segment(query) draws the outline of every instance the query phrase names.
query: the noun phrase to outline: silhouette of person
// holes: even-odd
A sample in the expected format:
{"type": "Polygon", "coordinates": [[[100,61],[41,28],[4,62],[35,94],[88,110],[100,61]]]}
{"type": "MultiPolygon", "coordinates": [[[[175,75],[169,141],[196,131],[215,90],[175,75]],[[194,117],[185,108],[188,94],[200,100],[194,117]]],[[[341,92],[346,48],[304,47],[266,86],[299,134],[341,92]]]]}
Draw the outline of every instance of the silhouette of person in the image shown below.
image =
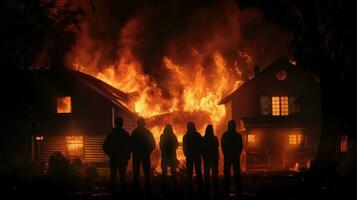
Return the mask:
{"type": "Polygon", "coordinates": [[[233,172],[235,180],[237,193],[241,193],[240,171],[241,173],[240,164],[240,155],[242,151],[242,137],[240,133],[236,131],[236,123],[233,119],[228,122],[228,129],[223,135],[221,140],[221,144],[224,157],[224,170],[225,190],[225,194],[227,195],[229,191],[231,175],[231,168],[233,165],[233,172]]]}
{"type": "Polygon", "coordinates": [[[131,141],[133,157],[133,185],[135,190],[139,189],[140,168],[140,164],[142,165],[145,179],[145,190],[148,195],[151,194],[151,180],[150,167],[151,169],[150,155],[155,147],[155,141],[153,135],[150,130],[145,128],[145,118],[139,118],[137,122],[137,127],[133,131],[131,135],[131,141]]]}
{"type": "Polygon", "coordinates": [[[205,135],[203,138],[203,148],[204,170],[204,175],[206,186],[208,191],[210,191],[211,185],[213,185],[214,193],[215,194],[217,194],[218,182],[218,165],[219,153],[218,149],[219,145],[218,139],[214,134],[213,126],[211,125],[206,126],[205,135]],[[212,180],[211,177],[210,172],[212,169],[212,180]]]}
{"type": "Polygon", "coordinates": [[[183,151],[186,158],[186,164],[188,179],[188,185],[189,193],[193,192],[192,191],[192,185],[193,165],[195,168],[197,182],[200,190],[201,192],[203,188],[203,184],[201,168],[201,163],[202,147],[203,139],[201,135],[196,130],[195,125],[192,121],[187,124],[187,131],[183,138],[183,151]]]}
{"type": "Polygon", "coordinates": [[[112,194],[115,190],[115,186],[117,175],[118,170],[119,172],[120,181],[122,192],[125,192],[126,184],[126,172],[128,161],[130,158],[130,138],[129,134],[126,130],[122,128],[123,124],[123,118],[119,117],[115,119],[115,126],[106,138],[103,144],[103,149],[106,154],[110,157],[110,179],[112,194]]]}
{"type": "Polygon", "coordinates": [[[177,176],[176,169],[178,162],[176,154],[176,150],[178,147],[178,141],[176,135],[174,134],[172,126],[168,123],[164,128],[163,132],[160,137],[160,145],[159,143],[161,154],[161,163],[163,182],[164,190],[166,193],[167,187],[167,168],[170,167],[170,172],[171,170],[172,177],[174,180],[174,185],[175,191],[177,188],[177,176]]]}

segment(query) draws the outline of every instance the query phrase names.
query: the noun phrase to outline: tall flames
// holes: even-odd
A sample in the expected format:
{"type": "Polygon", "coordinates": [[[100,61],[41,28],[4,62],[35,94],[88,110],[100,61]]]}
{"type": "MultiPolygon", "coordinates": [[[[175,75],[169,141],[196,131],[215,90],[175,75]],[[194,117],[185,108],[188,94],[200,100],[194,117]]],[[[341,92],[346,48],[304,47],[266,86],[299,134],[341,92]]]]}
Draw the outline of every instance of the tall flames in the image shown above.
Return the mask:
{"type": "Polygon", "coordinates": [[[160,9],[152,9],[147,13],[143,12],[129,18],[119,30],[117,53],[114,60],[108,59],[110,64],[103,64],[102,60],[108,57],[103,49],[104,42],[96,39],[91,34],[90,23],[83,21],[82,30],[77,42],[68,56],[67,62],[77,70],[95,77],[132,96],[132,102],[128,102],[126,106],[134,112],[148,119],[148,124],[158,141],[163,128],[166,123],[171,123],[180,141],[186,129],[186,122],[191,121],[195,122],[198,129],[203,135],[205,126],[212,123],[216,128],[222,125],[226,113],[224,105],[219,105],[220,100],[243,83],[243,72],[254,65],[253,58],[247,53],[238,48],[240,33],[238,16],[236,7],[223,5],[217,8],[217,6],[208,7],[195,13],[191,14],[191,18],[184,27],[185,31],[180,34],[168,32],[162,41],[154,40],[156,32],[148,29],[148,20],[154,12],[161,12],[160,9]],[[211,17],[212,13],[220,13],[222,9],[222,16],[211,17]],[[158,62],[146,62],[151,54],[154,58],[149,58],[158,62]],[[159,46],[158,53],[153,53],[156,49],[147,48],[159,46]],[[208,30],[198,30],[199,26],[208,30]],[[242,68],[243,61],[246,65],[242,68]]]}

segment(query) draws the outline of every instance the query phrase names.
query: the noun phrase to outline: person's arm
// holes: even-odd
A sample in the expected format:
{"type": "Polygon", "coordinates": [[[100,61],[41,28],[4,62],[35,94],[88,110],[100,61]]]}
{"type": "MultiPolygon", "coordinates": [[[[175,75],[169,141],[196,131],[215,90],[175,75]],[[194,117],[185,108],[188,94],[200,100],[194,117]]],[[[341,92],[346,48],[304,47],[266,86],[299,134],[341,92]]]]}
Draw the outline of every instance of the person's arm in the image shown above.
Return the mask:
{"type": "Polygon", "coordinates": [[[187,156],[187,152],[188,154],[187,149],[187,143],[185,135],[183,138],[183,152],[185,156],[186,158],[187,156]]]}
{"type": "Polygon", "coordinates": [[[176,136],[174,136],[174,145],[175,149],[177,149],[179,145],[178,140],[176,136]]]}
{"type": "Polygon", "coordinates": [[[215,139],[214,137],[215,145],[214,143],[215,147],[214,145],[215,149],[218,149],[219,147],[219,142],[217,137],[215,135],[215,139]]]}
{"type": "Polygon", "coordinates": [[[223,154],[226,155],[227,150],[226,147],[225,135],[224,133],[221,139],[221,146],[223,154]]]}
{"type": "Polygon", "coordinates": [[[239,155],[241,153],[243,148],[242,137],[240,133],[238,133],[238,142],[237,147],[238,145],[239,155]]]}
{"type": "Polygon", "coordinates": [[[159,147],[162,152],[164,150],[164,146],[165,140],[163,136],[163,134],[160,136],[159,147]]]}
{"type": "Polygon", "coordinates": [[[150,147],[149,145],[150,150],[149,148],[150,153],[155,149],[155,145],[156,145],[154,137],[151,131],[149,131],[149,143],[150,147]]]}

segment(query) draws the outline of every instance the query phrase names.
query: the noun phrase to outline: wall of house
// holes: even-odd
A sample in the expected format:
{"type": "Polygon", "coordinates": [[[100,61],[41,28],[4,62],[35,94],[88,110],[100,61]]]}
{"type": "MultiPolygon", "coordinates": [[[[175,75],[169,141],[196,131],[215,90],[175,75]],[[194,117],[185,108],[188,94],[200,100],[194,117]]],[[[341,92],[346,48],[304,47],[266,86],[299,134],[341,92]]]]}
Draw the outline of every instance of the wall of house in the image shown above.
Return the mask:
{"type": "Polygon", "coordinates": [[[304,167],[314,156],[314,152],[311,152],[311,143],[309,143],[310,135],[304,129],[300,128],[251,128],[247,134],[255,136],[255,142],[248,142],[246,138],[245,142],[246,149],[249,155],[267,155],[266,166],[254,166],[254,161],[247,161],[247,168],[253,169],[256,168],[285,169],[293,168],[296,163],[299,163],[300,167],[304,167]],[[302,143],[297,140],[295,144],[292,144],[290,140],[289,135],[302,135],[302,143]]]}

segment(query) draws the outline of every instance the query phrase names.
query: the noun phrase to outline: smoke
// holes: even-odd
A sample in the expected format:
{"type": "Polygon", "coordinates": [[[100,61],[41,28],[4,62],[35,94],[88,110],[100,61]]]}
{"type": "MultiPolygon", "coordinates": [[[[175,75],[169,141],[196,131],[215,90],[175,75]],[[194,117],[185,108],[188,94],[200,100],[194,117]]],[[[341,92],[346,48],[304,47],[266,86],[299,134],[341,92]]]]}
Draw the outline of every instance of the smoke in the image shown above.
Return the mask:
{"type": "MultiPolygon", "coordinates": [[[[67,65],[97,77],[132,95],[137,95],[137,99],[130,107],[138,113],[151,116],[157,114],[191,112],[209,112],[204,121],[217,122],[221,120],[225,113],[223,108],[217,105],[221,98],[252,76],[255,65],[266,66],[279,57],[288,55],[288,35],[281,32],[275,27],[271,26],[264,21],[260,12],[256,10],[239,11],[233,0],[163,0],[149,1],[139,0],[133,1],[127,0],[115,1],[83,0],[78,2],[83,8],[86,14],[82,26],[82,30],[76,43],[68,54],[66,60],[67,65]]],[[[187,119],[194,115],[186,113],[187,119]]]]}

